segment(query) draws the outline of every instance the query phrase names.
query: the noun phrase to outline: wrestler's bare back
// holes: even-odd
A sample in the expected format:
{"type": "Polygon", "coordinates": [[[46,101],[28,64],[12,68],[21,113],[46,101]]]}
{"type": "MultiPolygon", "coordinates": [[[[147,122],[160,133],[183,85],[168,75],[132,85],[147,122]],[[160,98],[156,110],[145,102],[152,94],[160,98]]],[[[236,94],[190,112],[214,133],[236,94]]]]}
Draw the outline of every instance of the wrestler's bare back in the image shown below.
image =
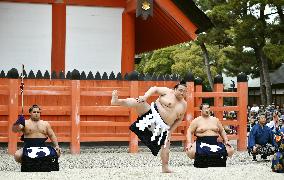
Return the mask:
{"type": "Polygon", "coordinates": [[[186,110],[186,102],[184,99],[178,100],[175,95],[173,90],[172,89],[168,89],[168,91],[167,91],[163,94],[156,100],[156,104],[161,117],[165,122],[166,123],[171,126],[174,122],[184,115],[184,114],[186,110]]]}
{"type": "Polygon", "coordinates": [[[42,120],[37,121],[33,121],[30,119],[25,121],[25,128],[23,128],[22,132],[24,133],[24,137],[27,138],[44,138],[48,136],[48,123],[42,120]]]}

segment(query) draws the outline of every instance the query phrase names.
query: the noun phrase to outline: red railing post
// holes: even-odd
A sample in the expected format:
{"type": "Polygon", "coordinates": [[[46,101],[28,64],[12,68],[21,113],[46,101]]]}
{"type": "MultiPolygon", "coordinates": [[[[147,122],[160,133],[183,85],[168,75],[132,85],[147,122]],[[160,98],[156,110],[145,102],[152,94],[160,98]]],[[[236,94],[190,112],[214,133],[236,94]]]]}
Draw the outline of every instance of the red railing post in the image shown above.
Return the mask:
{"type": "MultiPolygon", "coordinates": [[[[134,133],[130,131],[130,135],[129,150],[130,153],[137,153],[138,151],[138,138],[135,133],[134,133]]],[[[130,97],[135,98],[137,98],[139,95],[139,86],[138,81],[131,81],[129,82],[130,86],[130,97]]],[[[134,108],[131,108],[130,113],[129,120],[132,124],[137,118],[137,113],[134,108]]]]}
{"type": "Polygon", "coordinates": [[[54,1],[52,4],[52,35],[51,56],[51,72],[56,71],[57,74],[61,71],[65,72],[65,55],[66,49],[65,51],[66,43],[66,0],[61,0],[63,1],[54,1]]]}
{"type": "Polygon", "coordinates": [[[240,151],[246,151],[247,149],[247,114],[248,96],[248,89],[247,76],[243,73],[239,75],[238,76],[237,90],[239,95],[238,98],[238,102],[239,110],[238,117],[237,117],[239,122],[238,133],[237,149],[240,151]]]}
{"type": "MultiPolygon", "coordinates": [[[[195,106],[194,95],[194,82],[187,82],[187,111],[185,116],[186,126],[184,132],[185,140],[187,135],[187,130],[190,124],[190,121],[194,119],[194,115],[195,109],[194,111],[195,106]]],[[[186,141],[184,141],[184,146],[186,146],[186,141]]]]}
{"type": "Polygon", "coordinates": [[[12,127],[14,122],[17,120],[18,116],[18,98],[19,90],[18,79],[9,79],[9,91],[8,112],[9,115],[8,120],[8,152],[9,154],[13,154],[16,152],[17,148],[17,134],[13,132],[12,131],[12,127]]]}
{"type": "Polygon", "coordinates": [[[80,152],[80,80],[71,80],[71,86],[72,90],[71,95],[72,107],[71,116],[71,153],[74,154],[79,154],[80,152]]]}
{"type": "MultiPolygon", "coordinates": [[[[195,92],[202,92],[202,82],[203,81],[199,80],[197,82],[196,80],[195,87],[195,92]]],[[[195,106],[199,107],[202,103],[202,98],[200,97],[196,97],[194,100],[194,102],[195,106]]],[[[194,117],[196,117],[200,115],[200,114],[199,110],[198,112],[194,112],[194,117]]]]}
{"type": "MultiPolygon", "coordinates": [[[[219,92],[220,94],[223,93],[223,87],[224,89],[223,80],[222,76],[218,75],[214,78],[214,90],[215,92],[219,92]]],[[[215,97],[214,100],[214,106],[217,107],[223,107],[223,97],[221,96],[217,97],[215,97]]],[[[221,122],[223,119],[223,111],[216,111],[215,113],[214,111],[214,116],[218,118],[221,122]]]]}

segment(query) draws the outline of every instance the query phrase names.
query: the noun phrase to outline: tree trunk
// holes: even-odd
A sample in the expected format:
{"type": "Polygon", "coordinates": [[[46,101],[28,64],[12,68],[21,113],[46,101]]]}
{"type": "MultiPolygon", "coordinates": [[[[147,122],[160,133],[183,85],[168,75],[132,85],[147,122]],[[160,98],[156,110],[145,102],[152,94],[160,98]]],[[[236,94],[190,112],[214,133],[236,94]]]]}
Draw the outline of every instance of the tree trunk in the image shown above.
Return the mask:
{"type": "Polygon", "coordinates": [[[267,101],[267,105],[271,105],[272,103],[271,85],[271,83],[269,73],[268,62],[267,58],[264,53],[262,49],[260,49],[260,56],[262,64],[263,75],[265,84],[266,92],[267,101]]]}
{"type": "Polygon", "coordinates": [[[279,42],[282,46],[284,43],[283,35],[284,33],[284,16],[282,8],[279,4],[277,7],[276,5],[278,16],[279,14],[280,23],[279,30],[282,35],[281,38],[278,39],[279,42]]]}
{"type": "Polygon", "coordinates": [[[214,88],[213,90],[214,87],[213,84],[212,73],[211,75],[209,60],[210,62],[209,58],[209,54],[204,43],[202,42],[200,42],[200,46],[202,50],[203,54],[205,67],[207,76],[210,86],[213,92],[214,88]]]}
{"type": "Polygon", "coordinates": [[[266,105],[270,105],[272,102],[271,85],[270,77],[269,75],[268,60],[265,54],[264,55],[263,47],[264,47],[266,42],[265,41],[265,32],[266,24],[264,12],[265,8],[265,4],[261,4],[260,7],[260,17],[259,19],[260,21],[263,25],[261,40],[261,42],[256,49],[257,49],[257,53],[259,58],[260,58],[262,64],[262,68],[264,81],[266,91],[267,103],[266,105]]]}
{"type": "Polygon", "coordinates": [[[259,64],[260,81],[260,92],[261,104],[263,105],[267,105],[267,98],[266,93],[265,82],[263,73],[262,60],[261,62],[260,54],[258,48],[254,48],[256,58],[259,64]]]}
{"type": "Polygon", "coordinates": [[[280,19],[280,24],[284,24],[284,16],[283,11],[280,5],[278,6],[276,6],[278,15],[279,15],[280,19]]]}
{"type": "Polygon", "coordinates": [[[263,73],[261,60],[259,59],[258,58],[259,62],[260,66],[259,65],[260,69],[259,68],[260,76],[260,93],[261,103],[262,105],[266,105],[267,103],[267,99],[265,91],[266,93],[266,91],[264,83],[264,78],[263,73]]]}
{"type": "Polygon", "coordinates": [[[262,73],[259,74],[263,74],[264,83],[265,87],[265,92],[267,100],[265,105],[271,105],[272,101],[271,88],[271,83],[269,73],[268,62],[267,58],[264,53],[262,49],[263,48],[258,48],[256,51],[257,55],[260,59],[261,63],[261,67],[262,73]]]}

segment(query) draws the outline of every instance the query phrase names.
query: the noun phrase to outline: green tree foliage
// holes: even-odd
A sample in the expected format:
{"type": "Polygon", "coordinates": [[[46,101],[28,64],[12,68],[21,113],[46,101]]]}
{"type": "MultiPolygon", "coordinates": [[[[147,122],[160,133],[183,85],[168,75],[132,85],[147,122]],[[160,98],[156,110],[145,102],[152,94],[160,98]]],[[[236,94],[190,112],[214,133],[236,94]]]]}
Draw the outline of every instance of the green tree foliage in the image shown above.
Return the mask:
{"type": "Polygon", "coordinates": [[[269,75],[269,71],[276,69],[284,62],[284,0],[195,0],[196,4],[207,14],[215,26],[207,32],[199,35],[197,41],[193,43],[186,43],[162,49],[143,55],[142,61],[136,68],[141,72],[147,73],[168,74],[172,74],[176,73],[182,75],[189,71],[195,75],[203,78],[208,82],[204,67],[205,63],[202,53],[200,45],[205,44],[209,57],[210,70],[213,77],[218,73],[223,72],[234,77],[242,71],[255,77],[262,76],[262,80],[266,87],[266,96],[270,96],[271,92],[269,75]],[[274,20],[270,19],[275,16],[274,20]],[[270,11],[266,11],[269,7],[270,11]]]}
{"type": "Polygon", "coordinates": [[[172,74],[171,69],[172,64],[173,66],[174,61],[172,57],[176,50],[178,50],[179,49],[175,47],[177,46],[171,46],[173,47],[169,47],[157,50],[151,53],[147,53],[143,55],[140,63],[136,68],[138,72],[141,72],[145,74],[151,74],[155,73],[156,75],[163,74],[161,75],[168,74],[172,74]]]}
{"type": "Polygon", "coordinates": [[[254,52],[250,49],[248,50],[238,49],[234,47],[227,47],[223,49],[223,51],[228,60],[225,64],[225,68],[223,72],[230,76],[236,76],[240,71],[240,70],[246,74],[251,74],[255,75],[252,77],[258,77],[259,75],[259,65],[256,60],[254,52]]]}
{"type": "Polygon", "coordinates": [[[261,92],[262,99],[268,99],[261,102],[264,104],[269,104],[272,102],[271,93],[271,84],[269,75],[269,71],[278,68],[284,61],[283,57],[284,31],[284,14],[283,16],[284,0],[228,0],[224,1],[220,0],[216,1],[196,0],[200,7],[210,9],[204,9],[209,12],[207,14],[211,19],[215,25],[215,27],[202,37],[200,38],[202,42],[209,44],[219,44],[221,48],[220,51],[224,51],[229,60],[225,65],[224,72],[230,75],[236,75],[240,72],[245,72],[246,74],[250,74],[254,77],[261,76],[260,80],[265,92],[261,92]],[[272,16],[270,15],[279,15],[273,20],[271,20],[272,16]],[[267,11],[268,7],[271,12],[267,11]]]}
{"type": "Polygon", "coordinates": [[[273,64],[271,64],[272,68],[275,69],[279,67],[279,64],[284,62],[284,45],[271,44],[267,44],[264,48],[264,51],[266,55],[267,55],[270,60],[272,60],[273,64]]]}
{"type": "MultiPolygon", "coordinates": [[[[284,43],[284,21],[283,10],[284,0],[219,0],[215,1],[205,0],[196,0],[196,2],[202,10],[206,12],[209,17],[216,26],[213,28],[204,35],[199,35],[199,40],[208,44],[220,45],[220,52],[224,48],[228,48],[234,47],[239,53],[243,53],[242,57],[250,58],[245,61],[251,61],[250,64],[259,64],[257,59],[252,56],[247,57],[249,47],[251,53],[255,52],[253,48],[261,46],[263,44],[263,50],[268,58],[269,68],[271,70],[278,68],[280,63],[284,62],[283,56],[284,52],[282,47],[284,43]],[[261,21],[260,14],[259,15],[261,4],[267,8],[269,7],[271,12],[267,12],[264,14],[265,22],[261,21]],[[268,20],[274,15],[281,14],[282,11],[282,21],[281,19],[281,15],[276,16],[274,21],[268,20]]],[[[260,73],[255,71],[248,72],[245,65],[241,69],[239,65],[244,60],[238,56],[230,56],[231,61],[225,64],[225,68],[231,69],[235,66],[234,75],[236,75],[240,72],[243,72],[251,73],[256,76],[260,73]]]]}
{"type": "MultiPolygon", "coordinates": [[[[282,4],[282,12],[283,10],[284,0],[278,0],[273,1],[269,0],[256,0],[252,1],[246,0],[242,0],[243,3],[237,3],[240,2],[236,0],[232,0],[226,5],[232,7],[232,11],[234,15],[231,21],[234,22],[233,24],[227,31],[230,35],[233,42],[232,46],[236,47],[241,53],[247,53],[244,49],[244,47],[252,48],[252,51],[257,48],[259,48],[263,50],[268,59],[268,63],[270,71],[279,67],[284,61],[283,55],[284,55],[283,47],[284,41],[284,31],[282,23],[279,16],[276,16],[275,21],[270,21],[269,18],[272,14],[276,15],[276,5],[282,4]],[[261,6],[266,7],[266,8],[270,7],[270,13],[264,13],[262,21],[260,13],[261,6]]],[[[250,61],[259,61],[257,58],[250,58],[250,61]]],[[[254,71],[250,73],[260,74],[254,71]]],[[[238,64],[240,62],[234,61],[238,64]]],[[[258,62],[254,63],[258,65],[258,62]]],[[[236,68],[240,68],[237,65],[236,68]]]]}
{"type": "MultiPolygon", "coordinates": [[[[157,50],[152,53],[146,53],[142,55],[142,60],[136,68],[138,72],[141,72],[145,74],[160,74],[164,75],[169,74],[177,74],[183,77],[186,73],[191,72],[196,76],[200,77],[205,80],[205,83],[208,83],[207,77],[204,68],[202,53],[200,47],[196,43],[190,42],[192,43],[186,43],[165,48],[157,50]]],[[[211,46],[207,49],[211,55],[212,62],[211,70],[214,77],[218,72],[222,72],[222,70],[227,59],[223,51],[218,51],[219,48],[216,46],[211,46]]]]}

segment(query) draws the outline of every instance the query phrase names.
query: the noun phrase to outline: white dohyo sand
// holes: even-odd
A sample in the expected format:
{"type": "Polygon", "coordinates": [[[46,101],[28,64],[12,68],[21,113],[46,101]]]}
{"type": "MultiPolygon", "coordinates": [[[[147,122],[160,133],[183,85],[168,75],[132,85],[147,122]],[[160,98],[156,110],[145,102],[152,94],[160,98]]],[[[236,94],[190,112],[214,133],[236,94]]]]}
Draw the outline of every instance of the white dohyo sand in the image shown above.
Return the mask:
{"type": "MultiPolygon", "coordinates": [[[[67,147],[63,148],[63,155],[59,158],[60,167],[60,171],[56,172],[50,172],[46,173],[42,172],[34,172],[30,173],[24,172],[20,172],[20,165],[15,162],[12,156],[7,154],[7,147],[0,147],[0,180],[13,179],[13,180],[22,179],[61,179],[59,180],[67,179],[86,180],[97,179],[118,179],[122,180],[129,179],[175,179],[214,180],[218,179],[227,180],[246,180],[271,179],[284,180],[284,174],[275,173],[271,171],[271,161],[258,160],[257,162],[253,162],[251,156],[249,156],[247,152],[236,152],[233,158],[227,160],[227,167],[207,168],[193,168],[193,161],[188,158],[180,146],[171,147],[170,160],[170,166],[174,173],[168,174],[161,173],[161,163],[159,155],[156,157],[151,154],[148,149],[144,147],[140,147],[140,152],[136,154],[127,153],[128,148],[124,146],[122,147],[114,146],[110,147],[106,146],[100,147],[87,147],[81,146],[81,155],[71,155],[70,151],[67,147]]],[[[267,158],[271,159],[272,156],[267,158]]]]}

